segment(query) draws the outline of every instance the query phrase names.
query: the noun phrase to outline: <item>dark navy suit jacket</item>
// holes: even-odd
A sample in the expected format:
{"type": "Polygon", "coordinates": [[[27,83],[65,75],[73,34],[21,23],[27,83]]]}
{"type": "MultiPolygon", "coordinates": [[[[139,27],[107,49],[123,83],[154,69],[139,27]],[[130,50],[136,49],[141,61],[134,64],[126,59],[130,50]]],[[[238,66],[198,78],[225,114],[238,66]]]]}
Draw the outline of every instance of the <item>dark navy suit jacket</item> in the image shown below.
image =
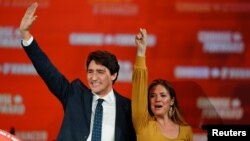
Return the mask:
{"type": "MultiPolygon", "coordinates": [[[[59,99],[63,106],[64,112],[64,116],[61,128],[56,141],[86,141],[90,132],[90,127],[91,115],[92,103],[93,93],[92,95],[91,90],[78,79],[77,79],[72,82],[70,82],[59,72],[46,55],[39,47],[35,39],[30,46],[23,48],[32,62],[35,68],[38,73],[42,78],[52,93],[59,99]]],[[[114,90],[116,101],[116,110],[115,133],[115,141],[132,141],[136,140],[134,129],[132,125],[131,109],[131,105],[130,100],[120,95],[114,90]]]]}

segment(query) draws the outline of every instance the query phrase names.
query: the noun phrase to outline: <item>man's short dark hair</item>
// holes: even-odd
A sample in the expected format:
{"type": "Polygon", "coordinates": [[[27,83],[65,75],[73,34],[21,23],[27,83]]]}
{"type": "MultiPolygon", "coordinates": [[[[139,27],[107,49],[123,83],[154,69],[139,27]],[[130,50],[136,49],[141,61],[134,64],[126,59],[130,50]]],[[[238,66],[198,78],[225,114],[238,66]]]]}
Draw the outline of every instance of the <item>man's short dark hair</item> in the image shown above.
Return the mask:
{"type": "Polygon", "coordinates": [[[87,59],[86,65],[87,69],[89,65],[92,60],[93,60],[98,64],[100,64],[106,67],[107,67],[111,74],[112,75],[116,73],[117,73],[117,75],[115,79],[113,80],[113,84],[114,84],[118,77],[118,75],[120,67],[118,63],[118,61],[115,55],[107,51],[99,50],[95,51],[94,51],[90,53],[87,59]]]}

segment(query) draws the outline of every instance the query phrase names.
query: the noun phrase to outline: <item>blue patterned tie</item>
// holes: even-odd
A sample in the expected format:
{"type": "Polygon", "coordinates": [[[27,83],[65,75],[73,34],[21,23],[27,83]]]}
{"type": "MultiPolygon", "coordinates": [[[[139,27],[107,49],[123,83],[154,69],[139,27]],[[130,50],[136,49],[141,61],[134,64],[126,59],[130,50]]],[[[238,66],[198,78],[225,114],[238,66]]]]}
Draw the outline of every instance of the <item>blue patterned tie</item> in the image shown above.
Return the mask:
{"type": "Polygon", "coordinates": [[[95,111],[94,120],[92,132],[92,140],[90,141],[101,141],[102,126],[103,112],[102,102],[105,100],[102,99],[98,99],[98,101],[95,111]]]}

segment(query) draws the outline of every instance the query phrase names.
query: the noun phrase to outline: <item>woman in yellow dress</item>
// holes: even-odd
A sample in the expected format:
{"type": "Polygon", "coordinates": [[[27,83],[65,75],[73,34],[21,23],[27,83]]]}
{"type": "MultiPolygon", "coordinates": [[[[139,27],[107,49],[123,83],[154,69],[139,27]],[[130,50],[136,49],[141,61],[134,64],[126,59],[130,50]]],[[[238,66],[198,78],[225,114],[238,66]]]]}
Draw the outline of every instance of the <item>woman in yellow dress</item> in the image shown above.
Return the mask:
{"type": "Polygon", "coordinates": [[[135,38],[137,49],[137,54],[134,66],[132,82],[132,114],[133,124],[136,131],[137,141],[192,141],[193,135],[192,129],[183,119],[180,113],[179,107],[174,89],[168,81],[161,79],[154,80],[148,87],[148,74],[146,64],[146,59],[147,33],[146,29],[141,28],[139,33],[135,38]]]}

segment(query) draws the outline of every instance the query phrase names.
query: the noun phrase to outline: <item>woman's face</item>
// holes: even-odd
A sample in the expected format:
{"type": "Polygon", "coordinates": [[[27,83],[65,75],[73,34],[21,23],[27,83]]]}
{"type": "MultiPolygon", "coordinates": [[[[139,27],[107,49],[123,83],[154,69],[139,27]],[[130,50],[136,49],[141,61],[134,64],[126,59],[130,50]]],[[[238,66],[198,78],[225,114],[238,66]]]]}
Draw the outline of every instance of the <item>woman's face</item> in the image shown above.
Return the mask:
{"type": "Polygon", "coordinates": [[[170,105],[172,105],[174,101],[175,100],[171,99],[169,92],[164,86],[160,85],[157,85],[151,89],[149,97],[151,111],[153,112],[154,116],[163,116],[168,115],[168,112],[170,108],[170,105]]]}

